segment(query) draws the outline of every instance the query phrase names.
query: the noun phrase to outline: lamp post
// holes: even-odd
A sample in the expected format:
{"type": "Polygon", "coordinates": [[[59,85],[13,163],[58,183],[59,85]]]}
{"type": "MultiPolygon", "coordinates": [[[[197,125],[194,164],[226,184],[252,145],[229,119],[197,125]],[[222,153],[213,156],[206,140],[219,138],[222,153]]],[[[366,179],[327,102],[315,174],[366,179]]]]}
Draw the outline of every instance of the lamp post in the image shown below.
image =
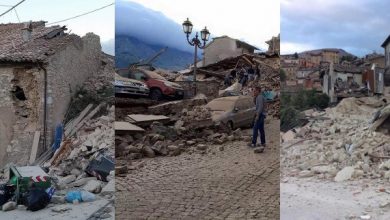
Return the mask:
{"type": "Polygon", "coordinates": [[[193,78],[194,84],[194,95],[196,95],[196,80],[197,60],[197,49],[204,49],[209,38],[210,34],[207,28],[206,27],[200,31],[201,35],[201,40],[203,41],[203,45],[198,36],[198,32],[197,31],[195,37],[190,40],[189,38],[192,31],[193,26],[187,17],[187,20],[184,21],[182,25],[183,26],[183,30],[186,35],[186,37],[187,41],[190,45],[195,47],[194,62],[194,67],[193,74],[194,80],[193,78]]]}

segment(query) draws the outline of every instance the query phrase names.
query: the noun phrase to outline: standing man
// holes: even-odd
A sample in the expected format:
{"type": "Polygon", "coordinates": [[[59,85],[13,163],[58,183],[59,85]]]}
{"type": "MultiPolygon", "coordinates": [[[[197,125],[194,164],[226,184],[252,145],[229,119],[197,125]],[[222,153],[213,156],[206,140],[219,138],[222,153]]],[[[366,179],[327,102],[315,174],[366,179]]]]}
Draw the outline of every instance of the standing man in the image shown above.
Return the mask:
{"type": "Polygon", "coordinates": [[[261,93],[261,87],[257,86],[254,91],[254,97],[256,108],[256,112],[255,119],[253,127],[253,133],[252,142],[248,145],[253,148],[256,147],[258,133],[260,133],[261,147],[261,148],[257,151],[261,153],[263,152],[266,145],[265,134],[264,127],[265,115],[266,117],[265,108],[265,99],[261,93]]]}

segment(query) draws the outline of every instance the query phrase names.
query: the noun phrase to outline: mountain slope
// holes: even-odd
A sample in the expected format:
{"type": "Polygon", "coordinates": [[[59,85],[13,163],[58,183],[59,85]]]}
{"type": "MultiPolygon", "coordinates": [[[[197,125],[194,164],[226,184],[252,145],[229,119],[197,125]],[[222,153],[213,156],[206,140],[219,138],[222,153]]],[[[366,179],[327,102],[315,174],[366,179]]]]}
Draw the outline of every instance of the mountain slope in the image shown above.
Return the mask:
{"type": "MultiPolygon", "coordinates": [[[[134,37],[128,36],[120,35],[116,36],[115,40],[116,68],[122,68],[127,67],[129,64],[149,59],[166,46],[160,45],[153,45],[142,41],[134,37]]],[[[178,70],[185,69],[189,65],[193,63],[194,55],[191,53],[183,51],[173,48],[168,48],[165,52],[155,59],[152,64],[156,67],[172,70],[178,70]]]]}
{"type": "Polygon", "coordinates": [[[299,53],[300,57],[302,55],[304,56],[309,53],[319,53],[323,51],[324,50],[337,50],[339,53],[340,57],[347,56],[356,56],[342,49],[336,48],[323,48],[321,49],[317,49],[313,50],[305,51],[299,53]]]}

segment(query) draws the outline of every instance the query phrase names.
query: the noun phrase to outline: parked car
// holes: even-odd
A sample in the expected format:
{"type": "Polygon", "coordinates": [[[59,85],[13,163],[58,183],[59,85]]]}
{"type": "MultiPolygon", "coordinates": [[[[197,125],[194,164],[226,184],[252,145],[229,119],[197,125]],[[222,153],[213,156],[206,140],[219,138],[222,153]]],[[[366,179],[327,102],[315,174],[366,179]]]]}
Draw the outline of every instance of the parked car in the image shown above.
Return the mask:
{"type": "Polygon", "coordinates": [[[232,129],[240,127],[247,127],[251,126],[255,118],[255,105],[253,101],[253,97],[247,96],[230,96],[226,97],[217,98],[209,102],[206,106],[211,109],[212,118],[214,122],[221,122],[228,125],[232,129]]]}
{"type": "Polygon", "coordinates": [[[121,69],[117,72],[122,76],[141,81],[146,83],[146,84],[150,90],[150,94],[149,95],[151,99],[156,100],[160,100],[165,97],[171,97],[181,99],[184,97],[184,89],[179,84],[171,82],[167,80],[163,77],[156,73],[152,71],[140,68],[137,68],[130,71],[127,69],[121,69]]]}
{"type": "Polygon", "coordinates": [[[115,94],[124,94],[143,97],[148,97],[149,95],[149,90],[148,86],[144,83],[140,81],[123,77],[117,74],[115,74],[115,80],[114,84],[115,90],[115,94]]]}

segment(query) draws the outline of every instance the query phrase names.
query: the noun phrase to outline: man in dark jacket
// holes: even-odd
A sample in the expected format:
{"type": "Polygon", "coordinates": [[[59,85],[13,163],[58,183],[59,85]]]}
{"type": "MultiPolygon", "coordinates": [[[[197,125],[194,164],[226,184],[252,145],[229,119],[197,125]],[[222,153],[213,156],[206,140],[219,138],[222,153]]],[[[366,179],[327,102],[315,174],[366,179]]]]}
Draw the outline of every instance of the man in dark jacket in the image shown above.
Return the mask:
{"type": "Polygon", "coordinates": [[[261,93],[261,89],[260,87],[256,87],[254,91],[255,102],[256,108],[256,114],[254,123],[253,128],[253,133],[252,142],[248,145],[251,147],[256,147],[256,146],[258,134],[259,132],[260,134],[261,147],[260,152],[263,152],[266,144],[264,126],[264,122],[266,115],[265,110],[265,99],[261,93]]]}

